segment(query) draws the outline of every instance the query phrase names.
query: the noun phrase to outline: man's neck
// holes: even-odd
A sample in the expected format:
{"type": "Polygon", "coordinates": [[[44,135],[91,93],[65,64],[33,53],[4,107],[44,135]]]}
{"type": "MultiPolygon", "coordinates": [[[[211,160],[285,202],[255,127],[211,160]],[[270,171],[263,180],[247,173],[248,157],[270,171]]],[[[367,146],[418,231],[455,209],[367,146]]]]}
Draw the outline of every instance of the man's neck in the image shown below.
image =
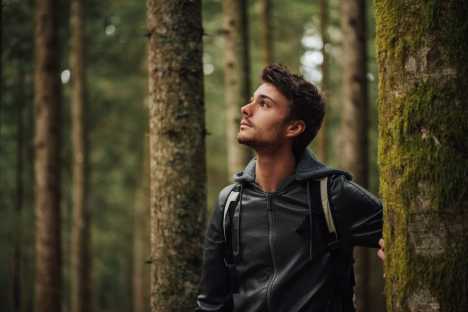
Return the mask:
{"type": "Polygon", "coordinates": [[[287,177],[293,174],[295,170],[296,162],[290,146],[286,148],[282,148],[274,151],[275,152],[267,151],[269,152],[257,151],[256,154],[256,169],[255,167],[256,183],[266,192],[273,192],[277,190],[281,182],[287,177]]]}

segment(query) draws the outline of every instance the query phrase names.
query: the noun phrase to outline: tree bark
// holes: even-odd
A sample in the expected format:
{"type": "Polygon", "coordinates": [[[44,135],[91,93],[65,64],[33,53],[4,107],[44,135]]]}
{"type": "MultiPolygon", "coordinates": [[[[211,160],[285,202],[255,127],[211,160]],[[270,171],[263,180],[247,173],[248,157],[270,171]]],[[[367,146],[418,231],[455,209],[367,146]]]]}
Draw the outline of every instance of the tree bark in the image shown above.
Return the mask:
{"type": "Polygon", "coordinates": [[[223,1],[225,42],[224,55],[224,84],[226,111],[226,126],[227,146],[228,172],[230,176],[243,169],[250,157],[250,153],[248,148],[237,143],[237,135],[239,130],[240,120],[240,108],[247,103],[250,97],[250,66],[248,28],[247,1],[244,0],[223,1]]]}
{"type": "MultiPolygon", "coordinates": [[[[341,129],[342,167],[353,174],[355,181],[364,187],[368,187],[368,98],[366,74],[367,70],[366,63],[367,59],[366,46],[367,42],[366,33],[366,0],[350,0],[341,2],[341,22],[343,41],[343,104],[341,118],[341,129]]],[[[354,252],[355,258],[356,287],[355,287],[357,311],[364,312],[374,310],[370,306],[370,250],[365,248],[356,248],[354,252]]]]}
{"type": "Polygon", "coordinates": [[[326,163],[328,160],[328,139],[327,137],[328,117],[330,114],[330,104],[327,100],[329,91],[329,70],[328,65],[329,63],[328,58],[327,45],[329,44],[328,27],[328,0],[320,0],[320,30],[322,41],[322,46],[321,51],[323,58],[321,66],[322,79],[321,82],[321,91],[322,95],[325,99],[327,111],[324,118],[321,128],[318,133],[317,138],[317,156],[321,161],[326,163]]]}
{"type": "Polygon", "coordinates": [[[273,62],[274,49],[273,46],[273,38],[272,15],[272,0],[261,0],[261,28],[260,26],[261,34],[262,63],[265,67],[273,62]]]}
{"type": "Polygon", "coordinates": [[[3,0],[0,0],[0,51],[0,100],[0,127],[1,125],[2,115],[1,115],[3,111],[3,62],[3,9],[4,3],[3,5],[3,0]]]}
{"type": "Polygon", "coordinates": [[[365,2],[364,0],[341,1],[341,18],[343,38],[343,82],[343,105],[341,117],[342,141],[342,159],[343,167],[353,173],[354,181],[367,188],[368,180],[368,100],[366,76],[366,61],[367,57],[366,48],[366,25],[365,2]]]}
{"type": "Polygon", "coordinates": [[[146,277],[148,276],[146,261],[148,256],[147,251],[149,247],[147,243],[149,241],[148,220],[150,203],[149,180],[149,154],[147,141],[145,137],[143,164],[142,169],[142,179],[136,192],[135,201],[134,221],[133,228],[134,226],[133,236],[134,234],[133,247],[133,312],[142,312],[147,311],[146,298],[147,300],[147,290],[149,285],[149,281],[146,277]]]}
{"type": "Polygon", "coordinates": [[[21,278],[23,269],[22,264],[23,227],[23,216],[24,178],[24,140],[24,103],[26,100],[24,93],[26,75],[22,64],[18,63],[18,87],[16,109],[17,118],[16,129],[16,193],[15,228],[14,246],[13,261],[13,288],[13,311],[21,311],[22,307],[22,287],[21,278]]]}
{"type": "Polygon", "coordinates": [[[149,65],[150,165],[151,220],[151,308],[152,312],[185,311],[192,311],[199,282],[199,272],[201,264],[201,246],[205,223],[206,200],[205,149],[205,134],[203,88],[201,0],[189,1],[176,0],[172,1],[147,0],[147,15],[149,42],[149,65]]]}
{"type": "Polygon", "coordinates": [[[61,104],[61,88],[59,78],[58,28],[57,9],[57,1],[49,0],[38,0],[36,6],[35,47],[35,130],[35,178],[36,242],[36,271],[35,294],[35,312],[60,312],[61,286],[61,238],[60,227],[61,223],[60,212],[60,170],[61,166],[60,155],[60,140],[61,122],[60,118],[61,104]]]}
{"type": "Polygon", "coordinates": [[[468,111],[467,107],[468,89],[468,64],[465,59],[468,48],[468,4],[463,0],[431,1],[387,1],[379,0],[375,2],[377,33],[377,44],[379,75],[379,160],[381,172],[380,181],[385,208],[384,234],[386,245],[386,258],[385,262],[387,303],[388,311],[446,311],[457,312],[468,311],[468,191],[468,146],[466,138],[468,133],[468,111]]]}
{"type": "Polygon", "coordinates": [[[90,226],[90,214],[88,202],[88,148],[86,114],[86,86],[85,41],[84,0],[72,0],[70,8],[71,44],[71,71],[72,75],[71,86],[71,114],[73,154],[73,187],[72,191],[73,209],[73,215],[71,251],[71,278],[70,299],[72,312],[79,312],[92,311],[91,294],[90,226]]]}

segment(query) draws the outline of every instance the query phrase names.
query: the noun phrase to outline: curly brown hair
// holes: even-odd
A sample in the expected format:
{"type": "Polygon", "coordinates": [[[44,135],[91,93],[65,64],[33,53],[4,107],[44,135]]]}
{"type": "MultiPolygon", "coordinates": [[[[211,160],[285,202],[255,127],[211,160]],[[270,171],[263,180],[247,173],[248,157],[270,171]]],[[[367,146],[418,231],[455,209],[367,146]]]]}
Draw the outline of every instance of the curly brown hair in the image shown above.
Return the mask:
{"type": "Polygon", "coordinates": [[[293,142],[293,150],[296,160],[300,158],[306,148],[312,141],[321,127],[325,112],[325,103],[323,98],[315,85],[305,80],[302,76],[291,73],[285,66],[278,64],[273,64],[265,67],[262,72],[261,77],[262,81],[273,85],[289,100],[290,110],[288,120],[302,120],[305,124],[305,129],[293,142]]]}

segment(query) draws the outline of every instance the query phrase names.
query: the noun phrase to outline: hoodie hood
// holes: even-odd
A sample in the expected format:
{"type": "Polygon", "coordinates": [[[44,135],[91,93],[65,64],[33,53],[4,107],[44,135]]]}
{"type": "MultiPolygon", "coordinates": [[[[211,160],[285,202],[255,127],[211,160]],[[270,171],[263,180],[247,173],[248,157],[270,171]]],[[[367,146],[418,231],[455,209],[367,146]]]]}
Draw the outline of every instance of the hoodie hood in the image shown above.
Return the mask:
{"type": "MultiPolygon", "coordinates": [[[[294,178],[299,181],[311,179],[319,179],[325,176],[329,176],[335,174],[340,174],[344,175],[351,180],[352,176],[347,172],[341,170],[335,169],[329,167],[317,160],[315,156],[307,149],[306,149],[296,167],[294,178]]],[[[234,181],[239,183],[246,182],[251,183],[255,182],[255,177],[256,157],[252,158],[242,172],[241,171],[234,175],[234,181]]]]}

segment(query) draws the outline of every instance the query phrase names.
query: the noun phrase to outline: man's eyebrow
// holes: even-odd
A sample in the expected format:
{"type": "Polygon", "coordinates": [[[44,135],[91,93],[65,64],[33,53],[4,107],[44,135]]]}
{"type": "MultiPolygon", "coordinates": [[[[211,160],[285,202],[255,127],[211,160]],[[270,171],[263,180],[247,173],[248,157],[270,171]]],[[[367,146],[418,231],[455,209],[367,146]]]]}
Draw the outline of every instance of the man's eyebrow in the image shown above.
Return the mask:
{"type": "Polygon", "coordinates": [[[259,96],[259,97],[268,99],[275,104],[276,104],[275,100],[274,100],[270,97],[266,95],[262,94],[261,94],[257,96],[259,96]]]}

